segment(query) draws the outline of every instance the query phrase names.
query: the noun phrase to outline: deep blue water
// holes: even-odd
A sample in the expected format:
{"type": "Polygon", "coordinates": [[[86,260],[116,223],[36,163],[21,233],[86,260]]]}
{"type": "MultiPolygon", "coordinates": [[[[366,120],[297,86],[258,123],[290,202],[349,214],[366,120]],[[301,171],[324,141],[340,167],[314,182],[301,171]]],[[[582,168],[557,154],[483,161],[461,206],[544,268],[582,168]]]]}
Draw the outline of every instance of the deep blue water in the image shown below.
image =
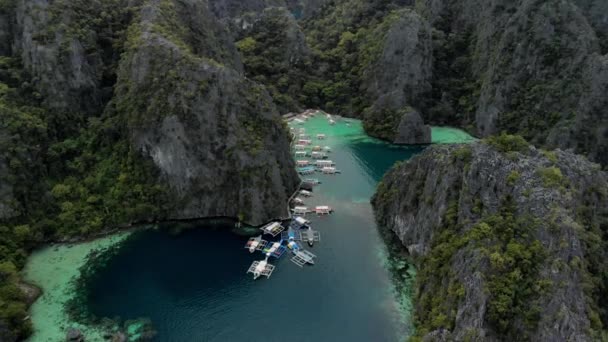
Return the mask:
{"type": "Polygon", "coordinates": [[[310,134],[317,130],[334,135],[323,144],[333,146],[332,158],[344,174],[336,176],[315,176],[323,181],[307,205],[328,204],[335,208],[336,213],[328,217],[319,218],[311,216],[314,228],[320,231],[322,240],[310,250],[317,255],[316,265],[301,269],[285,258],[273,262],[277,267],[270,279],[263,278],[253,281],[246,271],[252,261],[262,259],[262,254],[250,254],[243,247],[247,239],[233,234],[227,229],[212,229],[203,226],[174,236],[158,229],[139,232],[129,239],[118,254],[96,276],[90,288],[89,309],[98,316],[114,317],[119,316],[123,319],[150,317],[158,333],[156,341],[397,341],[407,334],[407,326],[393,291],[391,276],[383,264],[384,247],[376,229],[369,200],[379,179],[395,161],[407,159],[422,149],[393,147],[365,137],[359,127],[329,126],[318,120],[306,125],[310,134]]]}

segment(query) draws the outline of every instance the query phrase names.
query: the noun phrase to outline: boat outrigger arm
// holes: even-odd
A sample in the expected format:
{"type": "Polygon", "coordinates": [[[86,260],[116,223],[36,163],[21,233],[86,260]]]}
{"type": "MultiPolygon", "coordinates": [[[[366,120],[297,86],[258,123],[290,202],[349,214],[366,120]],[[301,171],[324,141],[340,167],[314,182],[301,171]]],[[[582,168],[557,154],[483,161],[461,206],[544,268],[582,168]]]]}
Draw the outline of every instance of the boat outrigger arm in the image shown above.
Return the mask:
{"type": "Polygon", "coordinates": [[[244,248],[248,249],[250,253],[254,253],[255,251],[259,251],[264,249],[267,245],[267,241],[262,239],[262,235],[259,236],[250,238],[249,240],[246,244],[244,248]]]}
{"type": "Polygon", "coordinates": [[[275,266],[268,263],[268,258],[267,256],[264,260],[258,261],[254,261],[251,265],[247,272],[247,274],[252,273],[253,275],[253,279],[255,280],[261,276],[265,276],[269,278],[273,272],[275,268],[275,266]]]}

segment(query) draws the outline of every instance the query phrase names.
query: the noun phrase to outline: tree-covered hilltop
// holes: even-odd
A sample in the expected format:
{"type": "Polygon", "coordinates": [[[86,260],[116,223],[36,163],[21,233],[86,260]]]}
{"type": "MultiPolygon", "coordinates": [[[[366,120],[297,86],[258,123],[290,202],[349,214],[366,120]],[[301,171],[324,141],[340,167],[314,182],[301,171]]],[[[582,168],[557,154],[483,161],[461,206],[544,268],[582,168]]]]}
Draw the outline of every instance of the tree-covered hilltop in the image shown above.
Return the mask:
{"type": "Polygon", "coordinates": [[[111,0],[78,1],[14,0],[0,3],[0,182],[0,341],[24,339],[30,332],[25,294],[20,290],[18,273],[31,249],[49,240],[78,239],[139,222],[221,216],[238,217],[254,225],[285,214],[287,199],[295,189],[298,181],[290,155],[288,133],[269,95],[263,87],[245,78],[240,56],[231,36],[201,1],[133,1],[111,0]]]}
{"type": "MultiPolygon", "coordinates": [[[[607,152],[606,92],[608,85],[607,29],[599,14],[608,11],[606,2],[595,0],[542,1],[538,0],[485,2],[479,7],[476,1],[329,0],[319,3],[312,15],[298,21],[307,43],[302,45],[300,36],[272,35],[274,23],[264,20],[264,9],[242,8],[232,13],[234,20],[247,30],[238,29],[246,69],[249,76],[260,80],[274,89],[272,93],[287,108],[322,107],[331,112],[364,119],[367,133],[393,142],[394,131],[401,125],[408,106],[418,111],[426,123],[464,127],[473,134],[484,137],[504,131],[520,134],[532,143],[549,148],[569,148],[605,165],[607,152]],[[298,46],[311,53],[301,55],[314,66],[289,64],[275,48],[279,38],[282,46],[298,46]],[[273,66],[272,71],[259,66],[273,66]]],[[[293,11],[290,6],[279,2],[273,5],[293,11]]],[[[297,30],[292,18],[288,26],[297,30]]]]}

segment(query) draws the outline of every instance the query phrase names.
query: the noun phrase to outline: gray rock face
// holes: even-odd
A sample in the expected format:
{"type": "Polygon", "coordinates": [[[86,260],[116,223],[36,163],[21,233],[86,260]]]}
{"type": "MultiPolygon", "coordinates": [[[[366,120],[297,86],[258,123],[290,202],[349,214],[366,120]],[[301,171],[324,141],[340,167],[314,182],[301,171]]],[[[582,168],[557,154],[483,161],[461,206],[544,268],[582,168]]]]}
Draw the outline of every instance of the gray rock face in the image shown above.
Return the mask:
{"type": "MultiPolygon", "coordinates": [[[[596,31],[602,40],[604,38],[604,44],[607,44],[605,40],[608,36],[608,2],[601,0],[574,0],[574,2],[582,11],[596,31]]],[[[603,47],[608,48],[608,45],[606,45],[603,47]]]]}
{"type": "Polygon", "coordinates": [[[431,144],[431,126],[425,125],[420,115],[417,111],[411,110],[405,113],[402,117],[399,125],[394,143],[399,144],[413,145],[418,144],[431,144]]]}
{"type": "Polygon", "coordinates": [[[366,132],[373,136],[402,144],[415,144],[430,143],[430,127],[425,126],[420,114],[410,107],[416,108],[421,102],[424,94],[430,91],[430,81],[432,74],[432,61],[431,28],[428,22],[411,9],[404,9],[397,12],[398,17],[390,26],[385,36],[381,55],[369,68],[365,73],[363,86],[372,104],[366,111],[364,119],[366,132]]]}
{"type": "MultiPolygon", "coordinates": [[[[502,341],[505,335],[496,334],[496,326],[490,324],[488,314],[490,302],[497,294],[487,290],[493,275],[490,260],[483,248],[472,248],[471,242],[454,251],[444,271],[426,268],[432,263],[424,257],[434,252],[435,243],[446,230],[447,222],[453,220],[459,231],[450,239],[456,239],[467,234],[481,221],[499,212],[506,198],[512,198],[515,217],[508,222],[513,222],[519,217],[525,217],[531,228],[530,239],[538,241],[546,254],[536,276],[551,286],[529,301],[539,305],[538,323],[526,327],[522,317],[512,317],[510,323],[520,338],[536,341],[590,341],[596,338],[590,330],[592,318],[584,302],[597,304],[601,297],[592,295],[599,287],[585,288],[585,281],[602,263],[601,259],[605,257],[605,249],[594,252],[590,248],[604,248],[605,242],[599,237],[598,245],[591,246],[586,231],[600,232],[608,222],[608,175],[583,157],[558,150],[549,155],[531,147],[521,152],[502,153],[484,143],[477,143],[470,146],[432,147],[420,155],[392,169],[384,178],[373,200],[376,216],[380,226],[395,232],[417,263],[426,259],[428,263],[418,263],[419,274],[440,274],[441,283],[432,283],[432,277],[417,285],[418,299],[431,288],[447,290],[451,283],[462,284],[464,290],[458,300],[450,302],[451,298],[442,298],[446,312],[453,312],[453,328],[428,331],[420,336],[429,341],[471,340],[480,341],[502,341]],[[559,174],[556,178],[559,184],[550,184],[546,169],[559,174]],[[582,261],[582,268],[574,259],[582,261]]],[[[416,310],[421,310],[422,303],[416,302],[416,310]]],[[[492,248],[492,243],[488,241],[484,248],[492,248]]]]}
{"type": "MultiPolygon", "coordinates": [[[[65,3],[60,1],[36,0],[31,1],[19,0],[16,3],[13,45],[12,49],[14,53],[20,56],[24,66],[33,76],[35,86],[45,99],[45,105],[53,109],[64,111],[82,111],[86,113],[99,113],[102,109],[101,77],[103,65],[101,58],[98,54],[85,52],[84,37],[95,41],[95,31],[88,31],[88,27],[80,28],[84,31],[82,36],[75,35],[69,29],[76,19],[70,11],[63,11],[65,3]],[[61,13],[61,27],[57,21],[57,12],[61,13]]],[[[93,9],[95,4],[90,4],[93,9]]],[[[99,4],[99,0],[94,1],[99,4]]]]}
{"type": "MultiPolygon", "coordinates": [[[[219,46],[202,48],[195,54],[184,46],[185,41],[166,36],[155,30],[170,14],[158,12],[153,1],[142,9],[141,34],[120,65],[116,102],[119,110],[126,115],[134,146],[152,159],[176,198],[176,208],[169,218],[180,219],[223,216],[240,217],[250,224],[262,224],[269,219],[287,216],[287,199],[297,187],[298,180],[289,150],[288,134],[269,96],[262,87],[244,78],[241,73],[213,58],[213,49],[233,49],[229,47],[219,46]]],[[[193,1],[189,12],[198,11],[211,25],[215,20],[193,1]]],[[[178,14],[181,3],[176,3],[178,14]]]]}
{"type": "Polygon", "coordinates": [[[15,215],[15,211],[13,207],[14,196],[13,195],[13,188],[11,184],[8,180],[10,173],[3,156],[0,156],[0,219],[4,219],[9,218],[15,215]]]}
{"type": "Polygon", "coordinates": [[[3,12],[0,8],[0,56],[7,56],[11,55],[12,27],[12,22],[11,14],[7,12],[3,12]]]}
{"type": "Polygon", "coordinates": [[[253,23],[249,20],[256,17],[256,14],[262,13],[266,8],[286,8],[296,19],[307,18],[316,13],[329,0],[250,0],[246,1],[234,0],[209,0],[209,5],[214,14],[222,21],[229,20],[234,22],[239,28],[246,28],[253,23]]]}
{"type": "Polygon", "coordinates": [[[284,7],[273,7],[265,9],[259,13],[257,19],[252,25],[245,29],[241,30],[240,35],[245,36],[249,36],[256,30],[256,26],[268,27],[269,29],[276,28],[280,22],[281,31],[275,32],[277,36],[282,37],[277,43],[282,43],[280,47],[278,46],[275,48],[280,48],[282,52],[282,56],[272,62],[293,67],[301,64],[309,60],[311,53],[306,41],[304,34],[293,15],[284,7]]]}
{"type": "Polygon", "coordinates": [[[487,136],[504,130],[524,135],[530,142],[551,148],[560,147],[572,147],[576,152],[585,154],[596,161],[606,164],[606,132],[608,125],[606,110],[606,97],[598,95],[604,91],[608,79],[605,72],[605,61],[600,44],[606,40],[606,2],[589,0],[549,1],[526,0],[519,3],[508,1],[469,1],[451,2],[439,0],[428,0],[420,3],[419,9],[430,22],[441,27],[447,36],[470,34],[469,60],[471,76],[470,85],[475,91],[467,90],[471,97],[473,122],[462,121],[463,126],[473,123],[479,136],[487,136]]]}
{"type": "Polygon", "coordinates": [[[386,35],[381,56],[366,73],[366,78],[364,86],[367,90],[368,95],[373,101],[372,111],[377,111],[382,109],[399,110],[408,105],[415,107],[419,103],[421,95],[430,90],[430,80],[432,73],[431,27],[427,21],[411,10],[406,9],[399,12],[399,17],[390,27],[386,35]]]}

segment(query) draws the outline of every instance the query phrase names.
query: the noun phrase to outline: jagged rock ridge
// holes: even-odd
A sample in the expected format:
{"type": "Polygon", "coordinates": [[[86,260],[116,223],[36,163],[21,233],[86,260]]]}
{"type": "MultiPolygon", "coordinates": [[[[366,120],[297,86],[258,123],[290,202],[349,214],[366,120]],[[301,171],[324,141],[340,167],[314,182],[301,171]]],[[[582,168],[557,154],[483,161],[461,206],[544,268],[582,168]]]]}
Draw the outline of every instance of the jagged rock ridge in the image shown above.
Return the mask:
{"type": "Polygon", "coordinates": [[[602,296],[606,285],[601,277],[607,242],[603,236],[608,226],[608,175],[583,157],[562,151],[544,152],[525,145],[515,148],[506,144],[490,144],[482,142],[467,146],[433,147],[416,157],[393,168],[384,178],[373,200],[377,220],[382,228],[392,230],[408,250],[418,268],[415,303],[417,338],[430,341],[468,340],[475,341],[497,341],[512,340],[553,341],[564,340],[583,341],[594,340],[600,337],[606,317],[602,296]]]}

